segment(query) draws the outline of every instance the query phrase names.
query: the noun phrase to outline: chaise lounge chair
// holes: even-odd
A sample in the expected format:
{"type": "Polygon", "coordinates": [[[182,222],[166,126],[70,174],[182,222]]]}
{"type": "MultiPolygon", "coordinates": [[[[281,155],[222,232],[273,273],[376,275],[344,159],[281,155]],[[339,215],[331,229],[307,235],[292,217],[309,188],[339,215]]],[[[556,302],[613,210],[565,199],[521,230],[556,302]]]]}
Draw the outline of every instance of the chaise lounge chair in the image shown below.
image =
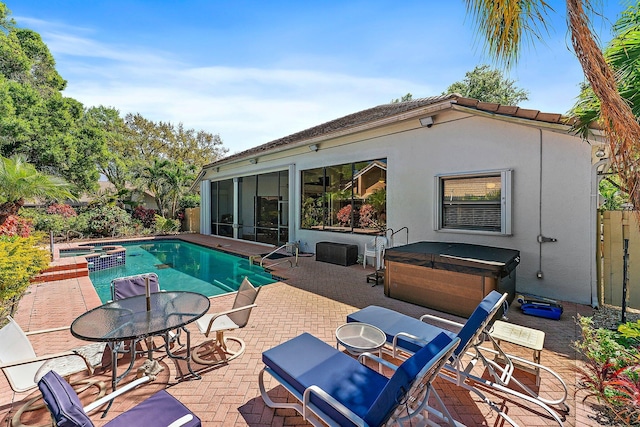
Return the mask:
{"type": "MultiPolygon", "coordinates": [[[[89,427],[94,425],[87,414],[110,402],[118,396],[145,382],[149,381],[150,377],[142,377],[84,407],[71,386],[61,377],[53,371],[50,371],[41,378],[38,384],[44,400],[54,420],[56,427],[89,427]]],[[[119,415],[105,424],[105,427],[128,427],[135,426],[158,427],[201,427],[201,420],[179,401],[164,390],[161,390],[131,409],[119,415]]]]}
{"type": "Polygon", "coordinates": [[[566,411],[567,388],[564,382],[557,373],[544,366],[504,353],[487,332],[489,325],[505,303],[507,296],[492,290],[480,303],[466,322],[462,324],[431,315],[422,316],[419,320],[386,308],[375,306],[370,306],[347,316],[347,322],[362,322],[371,324],[381,329],[387,337],[387,352],[396,357],[403,358],[421,349],[421,342],[441,333],[460,338],[460,344],[455,350],[451,358],[441,371],[440,376],[476,394],[505,420],[515,426],[514,422],[476,386],[478,384],[522,399],[539,407],[549,414],[561,426],[562,418],[548,405],[559,405],[562,410],[566,411]],[[559,399],[545,399],[514,377],[514,362],[538,367],[552,376],[560,385],[563,391],[559,399]],[[475,376],[470,372],[479,360],[490,374],[490,379],[475,376]],[[459,329],[457,334],[425,322],[437,321],[459,329]],[[483,335],[490,339],[497,350],[482,347],[483,335]],[[496,355],[506,361],[503,366],[493,360],[496,355]],[[465,365],[463,360],[466,355],[471,358],[465,365]]]}
{"type": "Polygon", "coordinates": [[[398,367],[367,352],[359,356],[362,363],[309,334],[305,333],[264,352],[262,358],[265,366],[259,375],[259,385],[262,397],[267,406],[274,408],[293,408],[314,426],[377,426],[417,422],[437,427],[429,415],[452,426],[461,426],[451,416],[431,384],[438,372],[457,346],[460,340],[443,333],[424,343],[422,348],[398,367]],[[264,382],[264,373],[269,374],[297,399],[298,403],[274,402],[267,393],[264,382]],[[363,364],[366,359],[381,363],[395,371],[392,377],[388,378],[363,364]],[[440,406],[439,410],[428,405],[429,397],[433,397],[440,406]]]}
{"type": "MultiPolygon", "coordinates": [[[[70,329],[66,327],[38,331],[24,332],[21,327],[8,315],[9,323],[0,329],[0,366],[14,392],[23,392],[36,388],[38,379],[51,369],[64,376],[69,376],[86,370],[89,375],[93,374],[95,368],[101,364],[105,345],[104,343],[96,343],[78,347],[72,350],[58,353],[37,356],[27,335],[42,334],[70,329]]],[[[10,425],[15,427],[22,426],[20,419],[23,413],[35,409],[34,404],[39,398],[32,398],[19,408],[12,418],[10,425]]],[[[85,389],[92,386],[98,387],[102,396],[106,387],[101,381],[84,379],[73,384],[85,389]]]]}

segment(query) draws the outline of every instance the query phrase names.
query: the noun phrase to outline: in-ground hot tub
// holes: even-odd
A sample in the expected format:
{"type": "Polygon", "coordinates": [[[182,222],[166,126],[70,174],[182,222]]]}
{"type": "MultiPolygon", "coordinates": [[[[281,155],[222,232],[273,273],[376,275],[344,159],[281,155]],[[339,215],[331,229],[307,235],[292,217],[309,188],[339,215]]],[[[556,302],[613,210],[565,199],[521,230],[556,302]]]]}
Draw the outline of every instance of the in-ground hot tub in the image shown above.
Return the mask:
{"type": "Polygon", "coordinates": [[[510,301],[514,298],[516,283],[516,268],[519,263],[519,250],[460,243],[430,242],[417,242],[408,245],[387,249],[385,253],[385,276],[384,291],[386,296],[465,317],[469,317],[478,304],[490,291],[495,290],[501,293],[508,292],[510,301]]]}

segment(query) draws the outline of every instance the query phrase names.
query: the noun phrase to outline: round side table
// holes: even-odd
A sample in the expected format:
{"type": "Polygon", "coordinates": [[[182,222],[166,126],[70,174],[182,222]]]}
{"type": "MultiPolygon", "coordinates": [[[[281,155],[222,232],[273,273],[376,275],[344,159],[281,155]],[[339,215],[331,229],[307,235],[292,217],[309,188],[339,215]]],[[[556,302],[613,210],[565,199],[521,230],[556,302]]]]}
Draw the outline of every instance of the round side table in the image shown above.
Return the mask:
{"type": "MultiPolygon", "coordinates": [[[[356,356],[365,352],[377,352],[378,356],[382,358],[382,349],[386,342],[386,336],[384,332],[375,326],[366,323],[354,322],[343,324],[337,328],[335,333],[336,337],[336,349],[341,345],[350,353],[356,356]]],[[[379,370],[382,371],[382,366],[379,364],[379,370]]]]}

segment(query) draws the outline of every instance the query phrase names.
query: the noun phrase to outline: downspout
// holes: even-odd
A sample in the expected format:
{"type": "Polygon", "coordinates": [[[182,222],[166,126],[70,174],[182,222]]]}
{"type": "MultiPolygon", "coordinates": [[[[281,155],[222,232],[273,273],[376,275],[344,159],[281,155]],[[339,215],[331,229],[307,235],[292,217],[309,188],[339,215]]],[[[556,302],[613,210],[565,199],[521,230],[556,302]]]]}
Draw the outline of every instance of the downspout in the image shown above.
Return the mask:
{"type": "Polygon", "coordinates": [[[543,202],[543,134],[542,129],[539,128],[539,199],[539,233],[537,237],[537,240],[539,244],[539,267],[536,273],[537,279],[542,280],[544,276],[542,268],[542,249],[543,243],[557,242],[556,238],[545,237],[542,232],[543,202]]]}
{"type": "Polygon", "coordinates": [[[591,182],[590,207],[590,212],[591,254],[596,259],[591,261],[591,306],[596,309],[599,305],[598,274],[598,264],[600,261],[598,258],[598,245],[600,233],[597,229],[597,224],[599,189],[599,178],[598,171],[600,167],[608,164],[610,159],[602,159],[592,165],[591,182]]]}
{"type": "Polygon", "coordinates": [[[538,129],[539,131],[539,233],[537,237],[539,245],[539,267],[536,276],[539,280],[543,279],[542,262],[542,243],[541,239],[542,233],[542,197],[543,175],[542,166],[543,168],[543,140],[542,129],[538,129]]]}

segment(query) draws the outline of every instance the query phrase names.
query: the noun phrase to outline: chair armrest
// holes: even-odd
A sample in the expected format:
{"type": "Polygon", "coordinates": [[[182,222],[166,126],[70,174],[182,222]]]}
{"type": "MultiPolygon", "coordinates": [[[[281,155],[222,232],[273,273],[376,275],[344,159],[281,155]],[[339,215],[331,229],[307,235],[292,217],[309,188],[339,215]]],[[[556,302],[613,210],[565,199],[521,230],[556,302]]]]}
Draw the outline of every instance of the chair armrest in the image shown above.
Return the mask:
{"type": "Polygon", "coordinates": [[[308,419],[307,412],[310,399],[312,393],[327,403],[356,425],[361,426],[365,425],[364,421],[356,414],[334,398],[318,386],[313,385],[305,389],[303,396],[303,417],[306,421],[308,419]]]}
{"type": "Polygon", "coordinates": [[[428,341],[420,337],[408,333],[402,332],[400,332],[394,336],[392,341],[393,357],[393,358],[397,358],[397,351],[399,348],[403,351],[407,351],[406,350],[399,347],[397,345],[398,338],[401,337],[406,338],[415,342],[420,343],[428,344],[428,341]]]}
{"type": "Polygon", "coordinates": [[[133,381],[127,384],[123,387],[119,388],[115,391],[91,403],[83,408],[84,412],[87,413],[91,412],[95,410],[114,399],[122,394],[127,392],[141,384],[150,381],[151,378],[148,376],[144,376],[133,381]]]}
{"type": "Polygon", "coordinates": [[[434,315],[427,314],[420,317],[420,321],[422,321],[426,323],[425,319],[436,321],[448,325],[457,327],[461,329],[464,325],[464,324],[434,315]]]}
{"type": "Polygon", "coordinates": [[[257,307],[257,304],[253,304],[249,305],[221,312],[215,313],[211,319],[209,320],[209,324],[205,335],[209,334],[214,321],[219,317],[233,313],[242,311],[250,309],[257,307]]]}
{"type": "Polygon", "coordinates": [[[364,359],[368,359],[374,362],[378,363],[391,369],[395,372],[396,369],[397,371],[398,366],[378,356],[368,352],[364,352],[366,353],[363,353],[358,356],[358,360],[361,364],[365,364],[366,360],[364,359]]]}
{"type": "Polygon", "coordinates": [[[41,330],[32,331],[24,332],[26,336],[31,335],[41,334],[45,333],[56,332],[70,329],[70,326],[64,326],[62,327],[52,328],[41,330]]]}
{"type": "Polygon", "coordinates": [[[0,369],[32,363],[37,362],[49,360],[61,357],[70,356],[75,356],[80,357],[84,359],[82,356],[72,351],[68,351],[64,352],[58,353],[53,354],[40,356],[32,358],[26,359],[0,364],[0,369]]]}
{"type": "Polygon", "coordinates": [[[166,427],[180,427],[193,420],[193,414],[187,414],[173,422],[166,427]]]}

